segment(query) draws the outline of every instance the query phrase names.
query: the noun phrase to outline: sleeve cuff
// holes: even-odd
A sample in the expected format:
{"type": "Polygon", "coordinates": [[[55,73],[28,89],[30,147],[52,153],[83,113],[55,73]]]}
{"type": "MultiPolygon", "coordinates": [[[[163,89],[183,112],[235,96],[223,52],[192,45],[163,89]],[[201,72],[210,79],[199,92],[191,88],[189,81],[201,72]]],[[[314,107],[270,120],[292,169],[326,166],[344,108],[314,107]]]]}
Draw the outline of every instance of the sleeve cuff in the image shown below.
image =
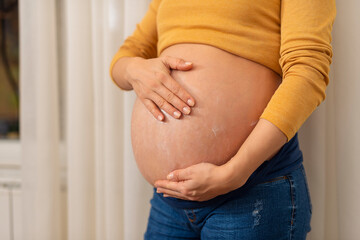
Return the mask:
{"type": "Polygon", "coordinates": [[[260,117],[260,118],[268,120],[270,122],[280,129],[286,136],[287,137],[287,141],[285,142],[289,142],[295,135],[297,131],[292,127],[293,123],[292,125],[287,119],[276,113],[274,113],[269,110],[265,110],[260,117]]]}

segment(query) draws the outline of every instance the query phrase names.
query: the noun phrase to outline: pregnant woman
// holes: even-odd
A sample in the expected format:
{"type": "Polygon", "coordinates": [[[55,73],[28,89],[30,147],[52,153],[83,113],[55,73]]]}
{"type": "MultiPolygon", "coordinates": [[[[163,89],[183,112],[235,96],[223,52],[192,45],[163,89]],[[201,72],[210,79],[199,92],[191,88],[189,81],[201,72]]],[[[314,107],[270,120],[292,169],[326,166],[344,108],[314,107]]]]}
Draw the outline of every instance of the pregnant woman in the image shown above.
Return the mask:
{"type": "Polygon", "coordinates": [[[139,169],[147,181],[154,187],[154,191],[145,239],[304,239],[311,228],[310,224],[312,207],[297,132],[304,122],[325,98],[325,90],[329,82],[329,72],[332,59],[331,34],[336,13],[335,0],[261,0],[193,1],[153,0],[144,18],[137,25],[132,35],[128,37],[113,58],[110,68],[111,79],[121,90],[134,90],[137,96],[132,113],[131,137],[134,154],[139,169]]]}

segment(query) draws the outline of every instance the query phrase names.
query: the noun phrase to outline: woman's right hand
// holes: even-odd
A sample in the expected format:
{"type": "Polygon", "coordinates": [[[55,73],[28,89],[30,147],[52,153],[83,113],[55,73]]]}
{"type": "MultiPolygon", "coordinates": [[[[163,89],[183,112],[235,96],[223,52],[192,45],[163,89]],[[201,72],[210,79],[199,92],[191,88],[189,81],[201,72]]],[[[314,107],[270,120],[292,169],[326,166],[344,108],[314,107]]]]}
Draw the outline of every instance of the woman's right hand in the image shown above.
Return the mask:
{"type": "Polygon", "coordinates": [[[161,121],[165,118],[160,109],[162,109],[167,113],[175,118],[180,118],[181,112],[184,114],[190,114],[192,105],[193,107],[195,103],[194,98],[175,80],[170,75],[172,69],[186,71],[192,69],[192,63],[181,59],[167,56],[157,58],[147,59],[137,57],[133,58],[127,69],[128,81],[139,98],[156,119],[161,121]]]}

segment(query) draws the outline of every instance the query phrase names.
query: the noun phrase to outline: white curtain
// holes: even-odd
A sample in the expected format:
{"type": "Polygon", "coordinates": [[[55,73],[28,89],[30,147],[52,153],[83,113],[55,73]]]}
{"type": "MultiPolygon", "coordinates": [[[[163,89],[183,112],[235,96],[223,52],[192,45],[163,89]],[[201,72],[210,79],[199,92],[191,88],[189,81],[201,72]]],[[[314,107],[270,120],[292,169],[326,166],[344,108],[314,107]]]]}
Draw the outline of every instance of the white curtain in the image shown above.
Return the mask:
{"type": "MultiPolygon", "coordinates": [[[[46,240],[79,240],[142,239],[146,226],[152,189],[140,175],[134,162],[130,139],[131,112],[135,97],[134,92],[121,92],[110,80],[108,70],[111,59],[125,37],[131,33],[146,11],[150,0],[21,0],[20,4],[21,70],[21,113],[22,174],[23,180],[23,239],[46,240]]],[[[313,205],[312,231],[309,238],[314,240],[357,239],[360,234],[359,222],[360,207],[357,203],[360,198],[360,189],[357,185],[360,181],[360,162],[358,157],[360,153],[360,112],[357,104],[360,100],[360,74],[358,70],[360,50],[360,21],[357,11],[360,7],[360,2],[355,0],[337,2],[338,13],[333,32],[334,58],[326,101],[317,109],[300,130],[300,144],[303,151],[313,205]]]]}
{"type": "Polygon", "coordinates": [[[111,59],[126,35],[130,34],[147,9],[149,1],[145,0],[92,0],[62,0],[22,0],[20,4],[21,24],[21,134],[23,169],[23,239],[50,240],[67,239],[71,240],[142,239],[146,225],[152,188],[140,175],[133,158],[129,135],[131,110],[135,97],[134,92],[122,93],[109,79],[109,66],[111,59]],[[61,189],[62,183],[67,187],[61,189]]]}
{"type": "Polygon", "coordinates": [[[305,124],[300,131],[300,144],[304,154],[305,167],[308,174],[309,185],[314,208],[313,213],[311,239],[342,240],[355,240],[360,238],[360,222],[359,218],[360,210],[359,200],[360,196],[360,173],[360,147],[360,93],[360,73],[359,69],[360,63],[360,19],[359,14],[360,2],[356,0],[337,1],[337,14],[333,31],[333,47],[334,53],[330,83],[327,90],[327,100],[319,107],[305,124]]]}

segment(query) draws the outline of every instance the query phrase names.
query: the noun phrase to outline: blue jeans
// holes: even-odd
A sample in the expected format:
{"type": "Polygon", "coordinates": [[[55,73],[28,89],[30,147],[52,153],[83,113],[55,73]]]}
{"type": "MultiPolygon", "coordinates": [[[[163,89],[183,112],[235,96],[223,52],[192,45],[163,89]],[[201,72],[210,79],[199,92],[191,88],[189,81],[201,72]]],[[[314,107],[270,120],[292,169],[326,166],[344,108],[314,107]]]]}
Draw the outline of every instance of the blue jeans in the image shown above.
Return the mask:
{"type": "Polygon", "coordinates": [[[312,212],[312,207],[308,187],[305,171],[302,164],[299,168],[284,176],[278,177],[266,182],[254,185],[240,196],[234,199],[229,200],[216,206],[208,206],[200,208],[190,209],[182,209],[172,207],[163,200],[161,195],[157,194],[154,188],[154,195],[150,202],[151,206],[147,229],[144,236],[145,240],[153,240],[200,239],[213,240],[227,239],[235,240],[239,239],[244,240],[283,240],[288,239],[295,240],[306,239],[307,233],[311,230],[310,223],[312,212]]]}

